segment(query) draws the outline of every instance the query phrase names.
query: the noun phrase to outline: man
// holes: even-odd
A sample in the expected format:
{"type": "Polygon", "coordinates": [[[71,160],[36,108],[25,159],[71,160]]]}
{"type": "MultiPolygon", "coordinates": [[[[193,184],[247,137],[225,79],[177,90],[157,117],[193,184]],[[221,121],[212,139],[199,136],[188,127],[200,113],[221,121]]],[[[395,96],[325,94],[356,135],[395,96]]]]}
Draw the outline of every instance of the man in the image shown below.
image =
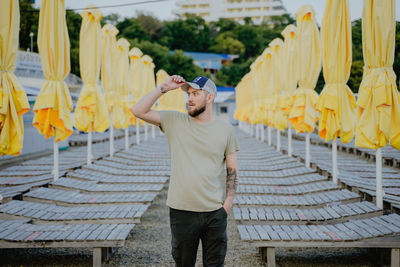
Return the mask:
{"type": "Polygon", "coordinates": [[[208,78],[201,76],[197,77],[192,83],[186,82],[181,76],[175,75],[168,78],[164,83],[142,98],[132,109],[135,116],[145,121],[159,126],[166,136],[168,140],[171,162],[171,175],[167,203],[170,208],[170,223],[172,238],[172,254],[177,266],[195,266],[199,239],[202,243],[204,266],[223,266],[227,248],[227,236],[226,232],[227,216],[231,209],[234,196],[238,183],[238,171],[236,155],[238,148],[237,140],[230,125],[214,117],[212,113],[212,104],[217,93],[215,83],[208,78]],[[188,114],[172,111],[155,111],[150,109],[160,96],[180,87],[188,93],[188,114]],[[227,171],[225,175],[225,162],[227,171]]]}

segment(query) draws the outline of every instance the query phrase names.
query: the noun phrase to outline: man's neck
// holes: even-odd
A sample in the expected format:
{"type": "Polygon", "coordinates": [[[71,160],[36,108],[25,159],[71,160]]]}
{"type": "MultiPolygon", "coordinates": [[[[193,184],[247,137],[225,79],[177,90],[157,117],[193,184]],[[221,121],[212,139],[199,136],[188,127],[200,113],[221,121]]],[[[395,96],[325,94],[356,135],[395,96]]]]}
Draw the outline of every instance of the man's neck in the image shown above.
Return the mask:
{"type": "Polygon", "coordinates": [[[206,124],[214,121],[215,119],[213,115],[212,114],[212,110],[210,109],[206,109],[204,112],[193,118],[196,122],[202,124],[206,124]]]}

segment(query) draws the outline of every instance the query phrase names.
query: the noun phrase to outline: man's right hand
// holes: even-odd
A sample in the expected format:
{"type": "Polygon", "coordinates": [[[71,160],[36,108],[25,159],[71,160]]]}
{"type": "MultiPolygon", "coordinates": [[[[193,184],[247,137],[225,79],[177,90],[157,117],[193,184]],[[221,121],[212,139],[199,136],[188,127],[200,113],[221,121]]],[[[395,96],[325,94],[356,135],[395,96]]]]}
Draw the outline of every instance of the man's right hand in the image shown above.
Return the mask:
{"type": "Polygon", "coordinates": [[[168,91],[176,89],[182,86],[186,83],[184,78],[178,75],[172,75],[174,76],[170,76],[161,86],[166,91],[168,91]]]}

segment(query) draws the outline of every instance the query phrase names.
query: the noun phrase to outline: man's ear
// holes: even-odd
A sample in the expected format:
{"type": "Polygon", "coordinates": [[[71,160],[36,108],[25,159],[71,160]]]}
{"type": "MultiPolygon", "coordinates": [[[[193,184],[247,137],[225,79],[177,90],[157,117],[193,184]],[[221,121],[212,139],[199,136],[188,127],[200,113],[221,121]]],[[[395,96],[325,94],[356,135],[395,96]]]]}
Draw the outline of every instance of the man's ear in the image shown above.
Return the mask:
{"type": "Polygon", "coordinates": [[[212,103],[214,99],[214,94],[209,93],[207,96],[207,103],[212,103]]]}

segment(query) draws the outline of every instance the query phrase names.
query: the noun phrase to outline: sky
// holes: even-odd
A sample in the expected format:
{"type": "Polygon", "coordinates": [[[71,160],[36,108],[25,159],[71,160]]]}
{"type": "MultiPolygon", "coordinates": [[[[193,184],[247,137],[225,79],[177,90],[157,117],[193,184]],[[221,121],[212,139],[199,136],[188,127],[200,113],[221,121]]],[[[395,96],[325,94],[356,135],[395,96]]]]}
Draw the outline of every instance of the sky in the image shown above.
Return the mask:
{"type": "MultiPolygon", "coordinates": [[[[139,2],[143,4],[131,5],[131,6],[100,8],[104,15],[115,13],[119,14],[122,17],[131,17],[135,16],[137,11],[144,11],[145,13],[149,13],[162,20],[174,19],[176,17],[172,14],[172,10],[176,8],[175,4],[176,0],[165,0],[155,3],[143,3],[150,0],[65,0],[66,6],[68,8],[74,9],[79,8],[83,8],[90,4],[93,4],[99,7],[111,5],[115,5],[139,2]]],[[[282,0],[283,4],[289,13],[294,16],[295,12],[304,4],[310,4],[316,12],[316,20],[320,26],[325,6],[325,0],[282,0]]],[[[350,12],[352,21],[361,17],[362,14],[363,0],[349,0],[350,6],[350,12]]],[[[395,6],[396,20],[400,22],[400,0],[395,0],[395,6]]],[[[40,6],[40,0],[36,0],[36,7],[40,6]]]]}

